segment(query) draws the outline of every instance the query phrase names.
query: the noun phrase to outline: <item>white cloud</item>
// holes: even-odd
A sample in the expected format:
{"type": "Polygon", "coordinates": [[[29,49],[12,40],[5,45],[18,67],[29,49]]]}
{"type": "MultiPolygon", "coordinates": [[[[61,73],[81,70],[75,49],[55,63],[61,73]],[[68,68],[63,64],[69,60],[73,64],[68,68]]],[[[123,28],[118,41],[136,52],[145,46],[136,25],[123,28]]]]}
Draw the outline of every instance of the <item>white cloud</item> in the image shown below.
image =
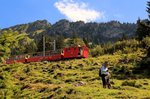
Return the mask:
{"type": "Polygon", "coordinates": [[[83,2],[76,2],[73,0],[60,0],[58,1],[54,4],[57,9],[70,20],[73,21],[80,21],[89,22],[94,21],[98,19],[104,18],[104,16],[103,12],[99,12],[95,10],[88,8],[88,4],[83,2]]]}

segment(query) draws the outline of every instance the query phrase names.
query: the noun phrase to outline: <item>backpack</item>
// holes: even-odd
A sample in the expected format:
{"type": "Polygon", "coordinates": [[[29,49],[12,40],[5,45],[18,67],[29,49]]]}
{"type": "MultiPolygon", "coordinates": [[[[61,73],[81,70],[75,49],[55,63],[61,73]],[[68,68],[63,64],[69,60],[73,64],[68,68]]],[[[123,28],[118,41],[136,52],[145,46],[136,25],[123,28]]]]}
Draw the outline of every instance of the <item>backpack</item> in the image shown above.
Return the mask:
{"type": "Polygon", "coordinates": [[[99,77],[102,77],[101,70],[101,68],[99,68],[99,77]]]}

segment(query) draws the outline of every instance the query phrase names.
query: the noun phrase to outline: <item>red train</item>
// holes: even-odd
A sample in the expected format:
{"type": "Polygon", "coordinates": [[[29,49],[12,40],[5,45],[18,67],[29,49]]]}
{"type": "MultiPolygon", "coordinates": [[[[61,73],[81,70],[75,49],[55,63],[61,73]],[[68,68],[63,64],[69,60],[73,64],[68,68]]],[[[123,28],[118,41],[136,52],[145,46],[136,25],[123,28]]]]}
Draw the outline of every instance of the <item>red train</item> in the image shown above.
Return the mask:
{"type": "Polygon", "coordinates": [[[20,55],[14,56],[6,60],[6,63],[9,64],[15,63],[18,62],[25,63],[34,62],[49,61],[53,61],[66,59],[81,58],[88,58],[89,51],[88,47],[84,46],[78,47],[80,46],[76,47],[78,46],[74,47],[65,48],[61,51],[56,53],[57,52],[50,53],[52,52],[46,52],[44,57],[42,53],[37,53],[25,55],[20,55]]]}

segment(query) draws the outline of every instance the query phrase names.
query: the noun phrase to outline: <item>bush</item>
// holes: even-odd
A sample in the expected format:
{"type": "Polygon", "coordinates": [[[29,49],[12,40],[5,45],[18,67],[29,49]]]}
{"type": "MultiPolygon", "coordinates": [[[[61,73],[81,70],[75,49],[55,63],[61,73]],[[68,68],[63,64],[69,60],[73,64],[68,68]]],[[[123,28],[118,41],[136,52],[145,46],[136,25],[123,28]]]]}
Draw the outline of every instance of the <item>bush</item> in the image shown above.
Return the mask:
{"type": "Polygon", "coordinates": [[[91,56],[94,57],[99,56],[104,54],[104,49],[100,46],[96,46],[95,48],[91,50],[91,56]]]}
{"type": "Polygon", "coordinates": [[[147,49],[150,48],[150,37],[146,37],[142,40],[142,44],[143,43],[145,48],[147,49]]]}
{"type": "Polygon", "coordinates": [[[140,66],[141,67],[137,69],[144,71],[142,72],[146,71],[146,75],[150,76],[150,71],[149,73],[150,69],[150,64],[149,66],[150,62],[150,58],[145,58],[141,61],[140,66]]]}
{"type": "Polygon", "coordinates": [[[122,86],[129,86],[139,88],[143,86],[141,84],[137,84],[137,82],[135,81],[124,81],[122,84],[122,86]]]}
{"type": "Polygon", "coordinates": [[[117,74],[125,74],[127,77],[127,75],[130,76],[132,75],[132,71],[126,66],[115,66],[115,68],[113,70],[114,73],[117,74]]]}
{"type": "Polygon", "coordinates": [[[134,87],[136,83],[136,81],[124,81],[122,84],[122,86],[130,86],[134,87]]]}

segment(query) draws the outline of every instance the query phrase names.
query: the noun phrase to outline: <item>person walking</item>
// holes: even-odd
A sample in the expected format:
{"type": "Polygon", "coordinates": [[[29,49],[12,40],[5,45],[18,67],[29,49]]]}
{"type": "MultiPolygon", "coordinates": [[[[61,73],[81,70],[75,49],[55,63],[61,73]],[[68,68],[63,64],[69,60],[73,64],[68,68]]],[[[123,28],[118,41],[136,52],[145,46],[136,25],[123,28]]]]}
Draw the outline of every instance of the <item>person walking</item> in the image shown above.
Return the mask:
{"type": "Polygon", "coordinates": [[[109,62],[105,61],[102,66],[99,70],[99,75],[102,79],[103,87],[104,88],[108,87],[110,89],[111,88],[110,79],[110,74],[108,70],[108,63],[109,62]]]}

